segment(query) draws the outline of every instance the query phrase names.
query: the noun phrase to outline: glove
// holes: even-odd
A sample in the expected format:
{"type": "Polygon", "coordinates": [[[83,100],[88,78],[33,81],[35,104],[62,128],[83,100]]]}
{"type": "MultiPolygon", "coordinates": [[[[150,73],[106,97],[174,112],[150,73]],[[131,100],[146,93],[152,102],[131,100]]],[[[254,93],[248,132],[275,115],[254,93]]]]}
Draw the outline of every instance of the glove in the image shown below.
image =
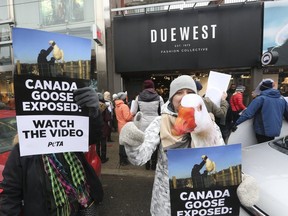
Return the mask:
{"type": "Polygon", "coordinates": [[[85,87],[77,89],[73,92],[74,94],[74,98],[77,105],[83,108],[83,107],[94,108],[98,109],[99,107],[99,100],[98,96],[96,92],[93,88],[89,87],[85,87]]]}
{"type": "Polygon", "coordinates": [[[259,189],[256,182],[255,178],[254,178],[251,176],[243,173],[242,176],[242,181],[240,184],[237,189],[237,193],[239,200],[241,204],[247,207],[250,207],[256,204],[256,203],[259,199],[259,189]]]}
{"type": "Polygon", "coordinates": [[[124,125],[119,135],[119,144],[122,145],[137,146],[141,145],[144,141],[144,132],[142,131],[138,128],[140,125],[140,121],[142,117],[142,113],[140,112],[138,112],[134,118],[134,121],[129,122],[124,125]]]}
{"type": "Polygon", "coordinates": [[[234,132],[236,131],[238,127],[235,125],[234,124],[231,128],[231,131],[234,132]]]}

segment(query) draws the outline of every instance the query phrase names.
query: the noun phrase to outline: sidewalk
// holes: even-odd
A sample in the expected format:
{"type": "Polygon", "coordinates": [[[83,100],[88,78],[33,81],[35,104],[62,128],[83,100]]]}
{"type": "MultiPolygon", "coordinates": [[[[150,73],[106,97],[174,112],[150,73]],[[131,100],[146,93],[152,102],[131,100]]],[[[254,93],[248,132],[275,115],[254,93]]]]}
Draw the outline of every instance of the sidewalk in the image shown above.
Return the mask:
{"type": "Polygon", "coordinates": [[[155,177],[154,176],[155,171],[151,170],[147,170],[145,169],[145,165],[141,166],[135,166],[131,164],[130,164],[126,166],[119,166],[119,137],[117,132],[112,132],[111,137],[111,139],[115,142],[107,142],[107,156],[109,159],[109,161],[103,164],[102,165],[101,174],[113,175],[130,176],[155,177]]]}

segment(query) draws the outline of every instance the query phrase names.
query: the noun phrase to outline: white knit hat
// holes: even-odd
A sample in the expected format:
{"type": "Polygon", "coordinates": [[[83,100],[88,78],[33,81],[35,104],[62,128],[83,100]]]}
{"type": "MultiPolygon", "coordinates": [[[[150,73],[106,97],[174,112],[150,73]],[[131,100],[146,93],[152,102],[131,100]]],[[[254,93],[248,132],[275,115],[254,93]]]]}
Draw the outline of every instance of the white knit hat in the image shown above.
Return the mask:
{"type": "Polygon", "coordinates": [[[239,85],[237,86],[235,91],[240,92],[244,92],[246,88],[244,87],[246,86],[241,85],[239,85]]]}
{"type": "Polygon", "coordinates": [[[170,87],[169,96],[169,100],[173,97],[178,90],[185,89],[189,89],[193,91],[197,94],[197,88],[194,80],[191,76],[187,75],[182,75],[178,77],[171,82],[170,87]]]}
{"type": "Polygon", "coordinates": [[[114,100],[118,98],[117,94],[114,93],[112,96],[113,101],[114,100]]]}
{"type": "Polygon", "coordinates": [[[118,99],[125,100],[127,96],[127,91],[125,92],[119,92],[117,95],[118,99]]]}
{"type": "Polygon", "coordinates": [[[106,90],[103,94],[105,100],[111,100],[111,96],[110,92],[107,91],[106,90]]]}

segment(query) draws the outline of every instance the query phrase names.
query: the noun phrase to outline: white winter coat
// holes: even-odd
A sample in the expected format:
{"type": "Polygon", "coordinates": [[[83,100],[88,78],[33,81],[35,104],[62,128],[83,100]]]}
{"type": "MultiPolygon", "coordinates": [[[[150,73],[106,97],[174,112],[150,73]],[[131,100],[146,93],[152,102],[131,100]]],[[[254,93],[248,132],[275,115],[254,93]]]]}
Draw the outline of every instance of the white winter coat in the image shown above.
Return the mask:
{"type": "MultiPolygon", "coordinates": [[[[152,122],[147,128],[144,133],[145,135],[144,142],[138,146],[125,145],[126,152],[129,160],[132,164],[137,165],[143,165],[150,159],[152,154],[159,144],[158,156],[158,160],[156,169],[151,202],[150,212],[152,216],[171,216],[170,201],[169,179],[168,172],[168,165],[167,152],[163,150],[160,139],[160,130],[161,116],[155,118],[152,122]]],[[[169,101],[163,105],[162,109],[162,113],[165,113],[176,116],[177,114],[171,111],[167,108],[169,101]]],[[[218,133],[221,138],[221,133],[218,127],[218,133]]]]}

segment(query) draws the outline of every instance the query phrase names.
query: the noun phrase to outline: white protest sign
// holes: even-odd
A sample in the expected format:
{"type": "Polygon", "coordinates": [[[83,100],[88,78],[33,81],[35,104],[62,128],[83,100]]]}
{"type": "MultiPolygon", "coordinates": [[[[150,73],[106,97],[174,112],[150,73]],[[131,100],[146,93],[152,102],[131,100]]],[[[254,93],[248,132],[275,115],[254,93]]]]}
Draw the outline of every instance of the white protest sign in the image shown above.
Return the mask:
{"type": "Polygon", "coordinates": [[[134,114],[135,115],[137,113],[138,109],[138,102],[136,100],[132,100],[131,105],[130,112],[134,114]]]}
{"type": "Polygon", "coordinates": [[[89,117],[79,116],[44,115],[36,115],[32,116],[28,115],[29,116],[16,116],[19,135],[20,145],[20,156],[54,153],[77,151],[80,152],[88,152],[88,133],[89,129],[88,125],[89,117]]]}
{"type": "Polygon", "coordinates": [[[45,78],[37,76],[27,76],[17,75],[15,78],[16,114],[17,126],[20,148],[20,156],[63,152],[88,151],[89,133],[89,118],[75,102],[73,96],[73,91],[84,84],[82,80],[68,79],[59,79],[45,78]]]}
{"type": "Polygon", "coordinates": [[[205,96],[210,98],[216,105],[220,107],[221,98],[224,91],[225,92],[226,92],[231,78],[231,75],[221,73],[213,71],[210,71],[208,79],[207,88],[205,96]]]}

